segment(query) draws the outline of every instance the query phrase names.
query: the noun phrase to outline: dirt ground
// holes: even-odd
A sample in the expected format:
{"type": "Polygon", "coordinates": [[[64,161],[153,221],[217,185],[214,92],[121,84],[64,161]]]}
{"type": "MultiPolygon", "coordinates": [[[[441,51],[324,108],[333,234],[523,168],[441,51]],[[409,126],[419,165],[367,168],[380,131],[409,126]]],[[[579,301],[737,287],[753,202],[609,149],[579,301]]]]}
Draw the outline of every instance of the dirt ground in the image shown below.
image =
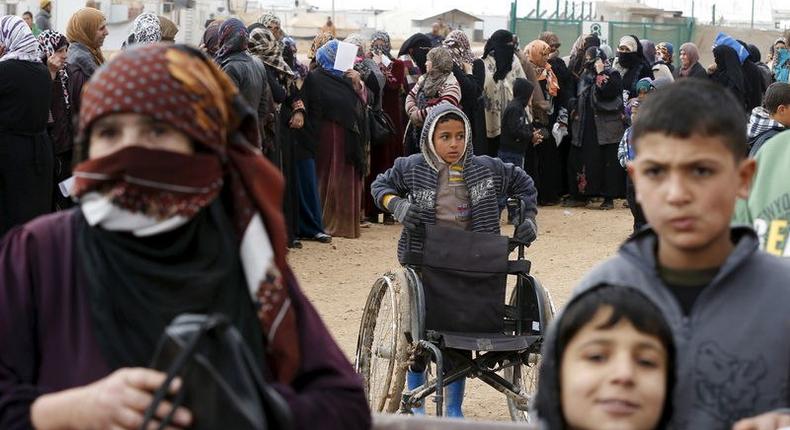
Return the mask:
{"type": "MultiPolygon", "coordinates": [[[[304,248],[291,251],[289,258],[304,291],[316,307],[338,343],[349,358],[353,360],[359,323],[368,292],[377,277],[388,271],[399,267],[396,258],[396,243],[400,233],[400,225],[389,226],[376,224],[362,230],[361,238],[353,240],[336,238],[330,245],[304,241],[304,248]]],[[[595,265],[614,253],[630,232],[632,221],[629,209],[623,209],[623,201],[616,201],[614,210],[600,211],[592,204],[586,208],[542,207],[538,213],[539,239],[527,250],[527,256],[532,262],[532,272],[550,292],[557,308],[564,304],[576,283],[595,265]]],[[[500,420],[509,419],[504,395],[477,380],[471,380],[467,384],[464,412],[468,418],[500,420]]],[[[502,234],[512,234],[512,227],[504,226],[502,234]]]]}

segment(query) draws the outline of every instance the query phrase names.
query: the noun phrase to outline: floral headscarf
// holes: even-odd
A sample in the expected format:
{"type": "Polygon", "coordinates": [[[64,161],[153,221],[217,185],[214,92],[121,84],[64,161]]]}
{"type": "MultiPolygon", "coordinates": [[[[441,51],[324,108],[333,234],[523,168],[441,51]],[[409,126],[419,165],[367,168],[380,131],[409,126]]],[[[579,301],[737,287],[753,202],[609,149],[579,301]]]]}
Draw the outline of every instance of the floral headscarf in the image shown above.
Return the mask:
{"type": "Polygon", "coordinates": [[[386,55],[387,57],[392,58],[391,51],[392,50],[390,37],[387,32],[381,31],[377,31],[372,34],[370,41],[370,52],[374,54],[382,55],[386,55]],[[374,43],[378,41],[382,42],[383,47],[381,49],[377,48],[374,48],[374,43]]]}
{"type": "Polygon", "coordinates": [[[100,27],[107,21],[102,12],[92,7],[86,7],[79,10],[70,17],[67,26],[66,35],[71,43],[77,42],[88,49],[97,65],[102,65],[105,61],[100,46],[96,46],[95,37],[100,27]]]}
{"type": "Polygon", "coordinates": [[[550,45],[542,40],[534,40],[527,45],[524,50],[529,60],[535,67],[536,74],[539,81],[543,80],[547,81],[547,91],[552,97],[556,97],[560,88],[558,80],[552,69],[552,66],[545,59],[551,51],[550,45]]]}
{"type": "Polygon", "coordinates": [[[281,45],[276,39],[272,32],[268,29],[259,27],[251,31],[249,38],[249,52],[261,59],[264,63],[274,68],[292,78],[294,74],[291,68],[285,62],[282,55],[283,50],[281,45]]]}
{"type": "Polygon", "coordinates": [[[6,50],[5,54],[0,59],[0,61],[13,60],[20,60],[32,62],[41,62],[41,53],[38,41],[33,35],[31,30],[21,17],[8,15],[0,18],[0,44],[4,45],[6,50]]]}
{"type": "Polygon", "coordinates": [[[272,13],[266,13],[259,18],[258,23],[263,25],[272,32],[277,40],[280,40],[285,36],[282,30],[280,18],[272,13]]]}
{"type": "Polygon", "coordinates": [[[330,33],[326,32],[319,32],[315,37],[311,45],[310,51],[308,55],[308,59],[315,59],[317,51],[322,47],[328,42],[336,38],[330,33]]]}
{"type": "Polygon", "coordinates": [[[462,68],[464,64],[470,64],[474,61],[474,57],[471,51],[470,43],[466,34],[460,30],[454,30],[448,34],[448,35],[443,42],[443,46],[447,48],[449,51],[455,64],[462,68]]]}
{"type": "Polygon", "coordinates": [[[151,159],[151,149],[130,147],[99,158],[90,159],[75,167],[74,195],[81,200],[92,193],[110,196],[114,204],[136,214],[151,211],[190,215],[215,200],[223,188],[227,189],[233,211],[227,211],[239,251],[247,286],[258,303],[257,314],[265,338],[266,356],[275,380],[288,385],[297,374],[301,354],[296,316],[286,279],[292,276],[286,261],[286,230],[282,212],[283,178],[275,166],[259,153],[251,143],[258,140],[255,112],[244,102],[234,84],[218,67],[199,51],[184,45],[152,44],[120,52],[106,67],[100,68],[85,86],[79,119],[79,135],[85,137],[98,119],[117,113],[138,113],[166,123],[183,133],[204,150],[191,155],[173,153],[164,158],[161,150],[157,155],[167,160],[151,159]]]}
{"type": "Polygon", "coordinates": [[[215,56],[216,60],[220,64],[231,55],[238,52],[242,52],[246,50],[248,45],[248,36],[246,27],[240,19],[232,18],[220,24],[218,31],[218,49],[215,56]]]}
{"type": "MultiPolygon", "coordinates": [[[[46,64],[46,59],[62,48],[69,46],[69,43],[65,35],[51,30],[44,30],[38,37],[38,42],[44,55],[42,59],[46,64]]],[[[68,76],[66,68],[62,67],[58,72],[62,87],[65,105],[67,112],[70,108],[70,99],[68,91],[68,76]]]]}
{"type": "Polygon", "coordinates": [[[161,41],[162,38],[160,22],[158,16],[150,12],[139,14],[135,19],[132,26],[132,32],[135,44],[142,44],[155,43],[161,41]]]}

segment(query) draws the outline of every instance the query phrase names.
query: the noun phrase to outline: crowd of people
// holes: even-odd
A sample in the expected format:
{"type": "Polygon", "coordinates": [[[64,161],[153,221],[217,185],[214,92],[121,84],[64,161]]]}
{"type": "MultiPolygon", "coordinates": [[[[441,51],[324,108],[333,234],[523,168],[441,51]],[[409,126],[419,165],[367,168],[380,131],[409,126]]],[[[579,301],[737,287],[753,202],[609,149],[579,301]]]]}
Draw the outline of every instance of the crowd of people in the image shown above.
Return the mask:
{"type": "MultiPolygon", "coordinates": [[[[404,265],[423,250],[423,223],[498,234],[505,198],[521,199],[521,212],[508,214],[517,241],[528,245],[537,238],[536,214],[540,205],[584,206],[601,197],[600,209],[612,209],[616,198],[626,197],[634,218],[634,235],[613,258],[585,278],[547,336],[535,412],[546,428],[608,428],[619,422],[629,428],[705,428],[774,429],[789,425],[787,320],[789,266],[757,249],[785,256],[789,189],[782,180],[790,115],[790,58],[786,39],[777,39],[765,64],[757,47],[720,34],[712,50],[716,63],[704,68],[697,45],[684,43],[674,64],[674,45],[625,35],[614,50],[594,35],[580,35],[567,58],[559,57],[560,39],[549,31],[522,47],[510,30],[494,31],[477,59],[465,31],[438,28],[408,37],[395,55],[388,33],[352,34],[339,41],[331,20],[314,39],[305,65],[297,57],[297,45],[270,12],[249,26],[237,18],[208,21],[199,48],[172,43],[179,28],[165,17],[143,12],[134,21],[121,51],[108,60],[101,49],[108,32],[104,14],[90,6],[76,11],[62,34],[49,25],[50,0],[43,0],[36,20],[0,16],[0,236],[0,341],[13,347],[0,349],[0,428],[138,428],[165,374],[148,368],[161,332],[182,313],[223,313],[238,329],[268,381],[289,406],[296,428],[369,428],[371,419],[361,382],[302,291],[286,262],[286,247],[301,247],[300,239],[331,243],[332,237],[357,238],[368,222],[403,223],[397,256],[404,265]],[[344,43],[357,46],[353,67],[338,71],[336,59],[344,43]],[[756,229],[729,226],[734,214],[756,229]],[[757,195],[748,193],[758,159],[757,195]]],[[[154,417],[187,428],[195,411],[164,406],[154,417]]],[[[449,415],[462,417],[463,379],[448,386],[449,415]]],[[[410,362],[407,387],[425,384],[424,366],[410,362]]]]}

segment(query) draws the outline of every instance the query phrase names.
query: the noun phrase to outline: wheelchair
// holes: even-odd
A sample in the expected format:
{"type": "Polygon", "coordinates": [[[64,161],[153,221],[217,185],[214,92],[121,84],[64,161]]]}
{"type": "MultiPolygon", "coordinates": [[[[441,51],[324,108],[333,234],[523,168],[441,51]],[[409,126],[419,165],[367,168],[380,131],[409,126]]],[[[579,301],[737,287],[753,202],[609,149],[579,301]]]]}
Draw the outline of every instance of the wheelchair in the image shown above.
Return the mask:
{"type": "Polygon", "coordinates": [[[531,262],[525,258],[525,246],[505,236],[477,233],[435,226],[425,226],[426,230],[422,261],[407,264],[400,270],[388,272],[375,281],[368,296],[359,328],[354,368],[363,378],[369,406],[373,412],[411,414],[412,408],[422,406],[429,395],[434,395],[437,416],[443,416],[443,387],[465,377],[477,378],[504,394],[512,421],[529,421],[528,409],[536,391],[542,339],[555,311],[550,295],[530,272],[531,262]],[[410,358],[416,355],[429,356],[434,369],[430,378],[421,386],[403,391],[410,358]],[[506,301],[507,278],[516,282],[506,301]],[[510,262],[509,253],[518,247],[518,258],[510,262]]]}

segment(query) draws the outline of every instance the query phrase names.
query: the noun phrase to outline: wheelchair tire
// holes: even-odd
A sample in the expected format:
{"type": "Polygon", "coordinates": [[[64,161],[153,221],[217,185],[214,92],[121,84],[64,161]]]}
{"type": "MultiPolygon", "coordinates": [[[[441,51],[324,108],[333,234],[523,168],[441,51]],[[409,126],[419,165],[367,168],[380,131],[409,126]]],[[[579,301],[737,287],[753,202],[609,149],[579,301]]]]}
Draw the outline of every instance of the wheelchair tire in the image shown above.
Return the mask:
{"type": "MultiPolygon", "coordinates": [[[[519,387],[526,393],[530,399],[529,403],[532,404],[532,400],[537,391],[539,370],[541,361],[541,356],[540,352],[529,353],[528,363],[521,363],[503,370],[503,376],[506,380],[519,387]]],[[[528,278],[534,285],[536,293],[541,296],[537,300],[541,300],[545,314],[541,326],[541,334],[545,335],[549,324],[554,318],[555,312],[555,308],[549,293],[541,285],[538,279],[530,275],[528,278]]],[[[507,398],[508,408],[512,421],[525,422],[531,422],[529,411],[522,408],[512,398],[507,398]]],[[[516,300],[515,289],[511,293],[509,300],[509,305],[515,305],[516,300]]]]}
{"type": "Polygon", "coordinates": [[[359,331],[355,361],[355,369],[363,377],[366,395],[369,406],[373,412],[394,412],[398,410],[405,381],[406,369],[408,365],[407,340],[401,328],[400,317],[401,287],[396,280],[397,276],[392,273],[387,273],[375,282],[370,292],[364,309],[359,331]]]}

